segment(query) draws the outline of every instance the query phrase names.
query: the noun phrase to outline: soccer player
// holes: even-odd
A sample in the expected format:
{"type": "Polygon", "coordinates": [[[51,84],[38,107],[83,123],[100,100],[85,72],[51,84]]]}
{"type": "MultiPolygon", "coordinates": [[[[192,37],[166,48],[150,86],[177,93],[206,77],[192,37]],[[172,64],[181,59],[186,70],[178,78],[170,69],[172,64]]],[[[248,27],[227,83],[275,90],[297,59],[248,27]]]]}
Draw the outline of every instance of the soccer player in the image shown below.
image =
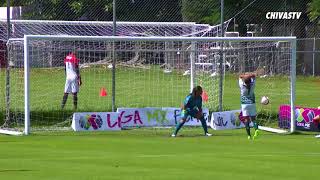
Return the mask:
{"type": "Polygon", "coordinates": [[[248,139],[252,139],[250,131],[250,122],[254,122],[253,123],[255,131],[253,138],[254,140],[259,134],[258,125],[256,121],[256,114],[255,95],[254,91],[255,87],[255,77],[256,77],[254,73],[244,73],[239,76],[240,98],[241,96],[241,109],[245,125],[246,130],[248,137],[248,139]]]}
{"type": "Polygon", "coordinates": [[[174,133],[170,136],[175,137],[176,137],[178,132],[184,124],[186,121],[188,116],[190,116],[196,118],[200,120],[203,128],[204,130],[205,136],[212,136],[212,134],[209,134],[207,129],[207,125],[202,111],[202,99],[201,94],[202,96],[202,90],[201,86],[196,86],[198,87],[193,88],[192,93],[190,94],[185,98],[181,113],[182,118],[178,124],[177,123],[174,133]]]}
{"type": "MultiPolygon", "coordinates": [[[[318,129],[320,132],[320,115],[318,115],[313,118],[313,123],[317,124],[318,129]]],[[[320,134],[315,136],[316,138],[320,138],[320,134]]],[[[319,107],[318,108],[319,110],[319,107]]]]}
{"type": "Polygon", "coordinates": [[[74,53],[71,53],[67,55],[64,60],[65,68],[66,81],[65,85],[64,94],[61,105],[62,110],[63,109],[66,103],[68,96],[69,92],[73,94],[73,100],[74,110],[78,109],[77,108],[77,103],[78,99],[77,94],[79,91],[79,85],[80,87],[82,83],[80,74],[79,65],[79,61],[76,57],[74,53]]]}

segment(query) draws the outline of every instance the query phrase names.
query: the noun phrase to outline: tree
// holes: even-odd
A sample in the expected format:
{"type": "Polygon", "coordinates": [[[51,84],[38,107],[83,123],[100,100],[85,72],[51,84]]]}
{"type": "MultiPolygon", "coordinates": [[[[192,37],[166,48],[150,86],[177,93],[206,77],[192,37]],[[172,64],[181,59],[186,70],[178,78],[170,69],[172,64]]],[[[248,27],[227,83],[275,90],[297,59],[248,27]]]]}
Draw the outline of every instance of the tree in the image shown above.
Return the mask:
{"type": "MultiPolygon", "coordinates": [[[[24,15],[24,19],[51,20],[77,20],[100,21],[111,21],[113,17],[113,0],[44,0],[11,0],[11,6],[26,6],[26,11],[24,15]]],[[[153,21],[157,22],[161,21],[170,22],[182,20],[181,11],[181,0],[156,0],[158,1],[150,0],[116,0],[117,6],[117,19],[123,21],[153,21]]],[[[6,6],[6,0],[1,0],[0,2],[2,6],[6,6]]]]}
{"type": "Polygon", "coordinates": [[[308,14],[310,18],[310,20],[314,21],[318,23],[320,23],[320,0],[312,0],[308,5],[308,9],[309,13],[308,14]]]}
{"type": "Polygon", "coordinates": [[[40,0],[16,0],[11,2],[11,6],[22,6],[26,7],[26,11],[24,15],[24,19],[50,20],[77,20],[81,19],[88,20],[112,20],[112,0],[93,0],[89,1],[83,0],[48,0],[44,1],[40,0]]]}
{"type": "Polygon", "coordinates": [[[138,21],[145,22],[149,21],[154,22],[178,22],[182,21],[180,0],[156,0],[158,1],[152,0],[117,0],[117,19],[120,21],[138,21]]]}
{"type": "Polygon", "coordinates": [[[182,0],[182,7],[181,11],[182,13],[183,21],[192,22],[202,23],[211,24],[218,24],[220,21],[220,1],[214,0],[182,0]]]}

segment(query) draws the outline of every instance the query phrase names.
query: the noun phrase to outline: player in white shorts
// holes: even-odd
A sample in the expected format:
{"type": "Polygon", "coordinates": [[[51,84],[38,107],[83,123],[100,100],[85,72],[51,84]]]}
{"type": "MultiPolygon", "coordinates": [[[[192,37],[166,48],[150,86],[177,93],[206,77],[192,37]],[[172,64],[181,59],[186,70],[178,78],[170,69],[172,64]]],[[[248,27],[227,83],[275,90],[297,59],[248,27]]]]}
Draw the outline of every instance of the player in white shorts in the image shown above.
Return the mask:
{"type": "Polygon", "coordinates": [[[253,73],[244,73],[239,76],[239,82],[241,101],[241,109],[244,120],[246,130],[248,137],[248,139],[251,139],[250,126],[250,122],[252,121],[254,125],[255,133],[253,137],[253,139],[257,137],[259,133],[258,129],[258,125],[256,121],[256,114],[255,95],[254,91],[255,87],[255,74],[253,73]]]}
{"type": "Polygon", "coordinates": [[[64,60],[65,67],[66,81],[65,86],[63,100],[62,98],[61,108],[63,109],[66,103],[68,96],[69,92],[73,94],[73,98],[74,110],[78,109],[77,108],[77,103],[78,99],[77,94],[79,91],[79,87],[82,83],[79,68],[79,61],[76,57],[74,53],[69,53],[64,60]]]}

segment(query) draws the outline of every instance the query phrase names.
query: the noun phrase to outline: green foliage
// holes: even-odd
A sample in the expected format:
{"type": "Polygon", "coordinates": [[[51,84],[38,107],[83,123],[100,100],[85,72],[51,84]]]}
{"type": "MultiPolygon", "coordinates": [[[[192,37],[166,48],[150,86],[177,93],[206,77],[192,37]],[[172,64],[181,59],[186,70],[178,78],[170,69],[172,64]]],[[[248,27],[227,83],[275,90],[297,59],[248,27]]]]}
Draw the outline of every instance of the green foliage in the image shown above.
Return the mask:
{"type": "Polygon", "coordinates": [[[213,0],[182,0],[182,12],[183,20],[186,21],[201,23],[216,24],[219,22],[220,16],[220,5],[219,1],[213,0]]]}
{"type": "MultiPolygon", "coordinates": [[[[113,18],[113,0],[90,0],[92,1],[84,0],[45,0],[47,1],[39,0],[17,0],[15,1],[11,1],[11,6],[24,6],[28,9],[24,15],[24,19],[51,20],[77,20],[100,21],[111,21],[113,18]]],[[[175,1],[169,0],[160,0],[156,1],[152,0],[116,0],[117,10],[117,19],[121,21],[162,21],[166,22],[181,21],[181,7],[180,0],[175,1]]],[[[6,1],[0,1],[2,6],[6,6],[6,1]]]]}
{"type": "Polygon", "coordinates": [[[117,3],[117,19],[120,21],[136,21],[149,22],[178,22],[182,21],[181,16],[180,4],[180,0],[156,0],[158,1],[150,0],[118,0],[117,3]]]}
{"type": "Polygon", "coordinates": [[[317,21],[315,22],[320,23],[320,0],[311,0],[313,1],[309,3],[308,6],[309,16],[312,21],[317,21]]]}

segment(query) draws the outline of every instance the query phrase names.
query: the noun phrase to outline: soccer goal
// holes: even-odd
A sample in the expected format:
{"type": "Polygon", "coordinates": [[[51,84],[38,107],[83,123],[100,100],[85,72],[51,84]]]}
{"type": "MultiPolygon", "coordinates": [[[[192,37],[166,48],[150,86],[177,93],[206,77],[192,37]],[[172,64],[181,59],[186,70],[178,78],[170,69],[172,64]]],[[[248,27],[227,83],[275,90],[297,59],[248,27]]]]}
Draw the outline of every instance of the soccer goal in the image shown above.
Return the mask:
{"type": "Polygon", "coordinates": [[[112,110],[112,106],[119,107],[178,107],[194,85],[201,85],[207,97],[203,97],[204,106],[208,107],[211,112],[217,111],[219,93],[223,93],[223,110],[235,110],[240,109],[240,93],[237,81],[240,72],[253,72],[257,73],[256,92],[258,119],[263,126],[278,128],[277,114],[280,106],[285,104],[291,106],[291,115],[287,122],[292,133],[295,129],[294,117],[295,77],[296,50],[294,37],[155,37],[138,37],[82,36],[68,36],[28,35],[21,39],[12,40],[8,43],[10,63],[10,118],[5,120],[5,127],[26,134],[34,131],[63,130],[70,130],[71,117],[74,111],[81,112],[107,112],[112,110]],[[80,72],[83,83],[78,94],[78,109],[73,109],[73,101],[71,93],[63,110],[61,104],[66,79],[64,65],[64,59],[69,52],[74,52],[80,63],[80,72]],[[259,100],[261,96],[267,96],[271,99],[269,105],[260,105],[259,100]],[[223,91],[219,92],[220,74],[223,74],[223,91]],[[224,46],[222,64],[219,53],[222,42],[224,46]],[[115,93],[112,94],[112,80],[115,85],[115,93]],[[113,67],[116,74],[111,73],[113,67]]]}

